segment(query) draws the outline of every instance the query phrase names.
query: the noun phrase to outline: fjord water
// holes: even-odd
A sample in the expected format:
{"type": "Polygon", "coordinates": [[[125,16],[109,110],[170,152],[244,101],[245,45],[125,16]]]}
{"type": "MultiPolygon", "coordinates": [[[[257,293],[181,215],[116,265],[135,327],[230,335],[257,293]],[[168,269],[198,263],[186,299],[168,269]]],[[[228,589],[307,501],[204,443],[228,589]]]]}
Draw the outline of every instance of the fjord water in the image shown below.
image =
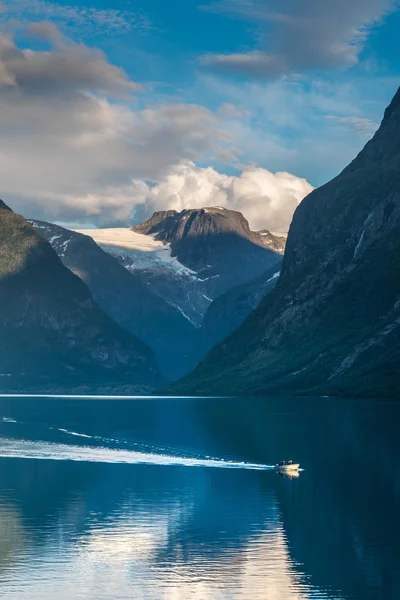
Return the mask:
{"type": "Polygon", "coordinates": [[[130,599],[207,600],[394,599],[400,597],[400,443],[398,433],[400,406],[394,402],[326,399],[135,398],[131,399],[24,398],[1,397],[0,402],[0,596],[12,600],[115,600],[130,599]],[[304,468],[297,479],[278,475],[271,466],[281,458],[298,460],[304,468]]]}

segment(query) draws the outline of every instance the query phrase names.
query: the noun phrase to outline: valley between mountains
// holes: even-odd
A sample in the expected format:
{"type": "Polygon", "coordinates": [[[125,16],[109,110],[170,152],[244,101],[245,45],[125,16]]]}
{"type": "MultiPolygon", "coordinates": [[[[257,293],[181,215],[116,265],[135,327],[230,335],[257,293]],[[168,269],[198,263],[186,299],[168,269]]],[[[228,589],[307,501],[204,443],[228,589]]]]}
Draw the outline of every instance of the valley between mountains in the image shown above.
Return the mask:
{"type": "Polygon", "coordinates": [[[305,198],[296,210],[287,239],[267,231],[252,231],[242,213],[219,207],[157,212],[147,221],[122,228],[73,229],[16,215],[5,203],[0,203],[0,380],[2,391],[57,390],[151,391],[160,388],[172,394],[259,394],[272,393],[352,395],[396,395],[400,394],[400,90],[385,113],[380,129],[355,159],[340,175],[305,198]]]}
{"type": "Polygon", "coordinates": [[[263,297],[273,286],[282,261],[285,239],[266,232],[252,232],[243,216],[239,213],[225,209],[210,208],[176,213],[172,211],[157,213],[147,222],[132,228],[97,229],[72,231],[49,223],[38,221],[30,222],[37,232],[48,241],[64,265],[85,283],[99,307],[122,327],[148,345],[154,352],[161,372],[169,379],[177,379],[191,371],[210,348],[243,321],[257,304],[258,296],[263,297]],[[208,325],[208,314],[222,305],[225,318],[211,319],[213,326],[208,325]]]}

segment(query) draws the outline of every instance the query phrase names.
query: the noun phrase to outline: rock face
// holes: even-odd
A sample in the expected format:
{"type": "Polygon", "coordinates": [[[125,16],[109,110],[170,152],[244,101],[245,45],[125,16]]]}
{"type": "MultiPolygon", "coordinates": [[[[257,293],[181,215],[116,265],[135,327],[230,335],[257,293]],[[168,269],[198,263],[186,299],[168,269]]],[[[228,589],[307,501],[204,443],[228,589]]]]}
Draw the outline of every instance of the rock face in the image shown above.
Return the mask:
{"type": "Polygon", "coordinates": [[[50,244],[34,230],[31,225],[0,202],[0,385],[2,389],[69,388],[79,385],[97,386],[115,382],[127,384],[140,388],[159,385],[163,380],[157,368],[155,358],[150,348],[120,327],[101,311],[92,298],[87,288],[81,280],[63,266],[50,244]]]}
{"type": "Polygon", "coordinates": [[[269,294],[236,332],[214,349],[191,375],[175,387],[174,391],[204,393],[262,393],[272,389],[287,392],[344,395],[400,395],[400,89],[386,111],[380,129],[352,163],[335,179],[309,195],[297,209],[289,233],[282,271],[276,289],[269,294]]]}
{"type": "Polygon", "coordinates": [[[116,322],[139,338],[153,349],[162,373],[169,379],[177,379],[190,371],[199,362],[198,345],[199,332],[179,310],[151,291],[134,270],[128,270],[114,257],[100,248],[91,237],[49,223],[31,220],[30,222],[39,234],[48,240],[65,266],[78,276],[88,287],[96,303],[116,322]]]}
{"type": "Polygon", "coordinates": [[[279,261],[285,246],[285,240],[265,231],[261,232],[252,232],[247,221],[241,213],[223,208],[209,208],[185,210],[179,213],[172,211],[157,212],[146,222],[133,228],[136,232],[153,236],[158,240],[170,245],[172,256],[176,256],[179,262],[197,273],[199,279],[208,283],[206,294],[212,300],[232,287],[251,280],[260,275],[279,261]]]}

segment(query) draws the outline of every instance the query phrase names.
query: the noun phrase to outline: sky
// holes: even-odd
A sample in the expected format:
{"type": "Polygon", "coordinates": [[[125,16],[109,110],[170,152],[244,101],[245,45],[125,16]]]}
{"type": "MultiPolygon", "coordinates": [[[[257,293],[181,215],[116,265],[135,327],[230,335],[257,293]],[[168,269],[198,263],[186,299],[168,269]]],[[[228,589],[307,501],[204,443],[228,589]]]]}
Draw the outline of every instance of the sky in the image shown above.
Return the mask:
{"type": "Polygon", "coordinates": [[[400,82],[400,20],[399,1],[389,0],[225,0],[81,0],[74,3],[45,0],[5,0],[0,3],[0,73],[1,197],[14,209],[28,217],[87,226],[116,226],[144,220],[155,210],[218,205],[243,211],[253,228],[286,232],[294,210],[304,196],[339,173],[371,138],[400,82]]]}

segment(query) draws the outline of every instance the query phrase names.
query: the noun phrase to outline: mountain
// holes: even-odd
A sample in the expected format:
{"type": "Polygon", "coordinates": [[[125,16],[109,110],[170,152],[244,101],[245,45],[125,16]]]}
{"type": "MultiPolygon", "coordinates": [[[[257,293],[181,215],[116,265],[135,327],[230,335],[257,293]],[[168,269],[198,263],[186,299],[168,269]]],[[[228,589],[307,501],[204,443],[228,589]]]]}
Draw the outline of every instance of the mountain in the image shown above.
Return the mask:
{"type": "Polygon", "coordinates": [[[266,232],[251,232],[248,223],[240,213],[224,209],[212,208],[179,212],[169,211],[155,213],[151,219],[131,230],[122,228],[77,231],[91,237],[104,250],[116,258],[128,270],[136,275],[148,289],[181,312],[196,328],[200,328],[205,314],[212,301],[230,288],[251,280],[279,262],[285,245],[285,239],[266,232]]]}
{"type": "Polygon", "coordinates": [[[198,278],[196,273],[178,261],[176,257],[172,257],[169,245],[155,239],[151,236],[137,233],[128,228],[106,229],[76,230],[77,232],[91,237],[101,249],[109,254],[140,281],[150,292],[159,297],[174,308],[195,327],[200,327],[203,316],[211,300],[207,295],[207,282],[198,278]]]}
{"type": "Polygon", "coordinates": [[[299,394],[304,393],[342,395],[400,395],[400,89],[385,113],[380,129],[355,159],[340,175],[308,196],[297,208],[290,230],[281,274],[277,285],[237,331],[215,348],[189,377],[172,387],[172,392],[221,393],[243,393],[260,394],[272,390],[299,394]]]}
{"type": "Polygon", "coordinates": [[[215,299],[210,305],[205,315],[202,325],[202,332],[205,339],[207,347],[210,348],[223,339],[240,326],[248,315],[256,308],[263,298],[275,288],[279,276],[282,263],[282,258],[275,266],[251,281],[232,288],[215,299]]]}
{"type": "MultiPolygon", "coordinates": [[[[65,266],[78,276],[88,287],[96,303],[116,322],[151,347],[155,353],[161,371],[168,379],[177,379],[192,370],[200,358],[197,340],[199,332],[179,310],[151,291],[149,286],[137,275],[135,270],[128,270],[114,257],[100,248],[91,237],[46,222],[30,220],[36,231],[48,240],[65,266]]],[[[132,233],[128,230],[128,237],[132,233]]]]}
{"type": "Polygon", "coordinates": [[[183,210],[182,212],[170,211],[157,212],[148,221],[134,227],[135,232],[154,236],[155,239],[170,245],[172,256],[177,258],[179,262],[197,273],[199,278],[213,283],[208,292],[213,299],[230,288],[250,280],[259,275],[278,262],[285,246],[285,240],[266,231],[258,232],[251,231],[248,222],[241,213],[218,207],[183,210]]]}
{"type": "Polygon", "coordinates": [[[2,388],[26,390],[36,388],[70,389],[76,386],[111,386],[114,382],[145,390],[164,381],[157,368],[155,358],[150,348],[113,322],[95,303],[84,283],[63,265],[48,242],[36,232],[28,222],[1,202],[0,209],[0,369],[2,388]]]}

